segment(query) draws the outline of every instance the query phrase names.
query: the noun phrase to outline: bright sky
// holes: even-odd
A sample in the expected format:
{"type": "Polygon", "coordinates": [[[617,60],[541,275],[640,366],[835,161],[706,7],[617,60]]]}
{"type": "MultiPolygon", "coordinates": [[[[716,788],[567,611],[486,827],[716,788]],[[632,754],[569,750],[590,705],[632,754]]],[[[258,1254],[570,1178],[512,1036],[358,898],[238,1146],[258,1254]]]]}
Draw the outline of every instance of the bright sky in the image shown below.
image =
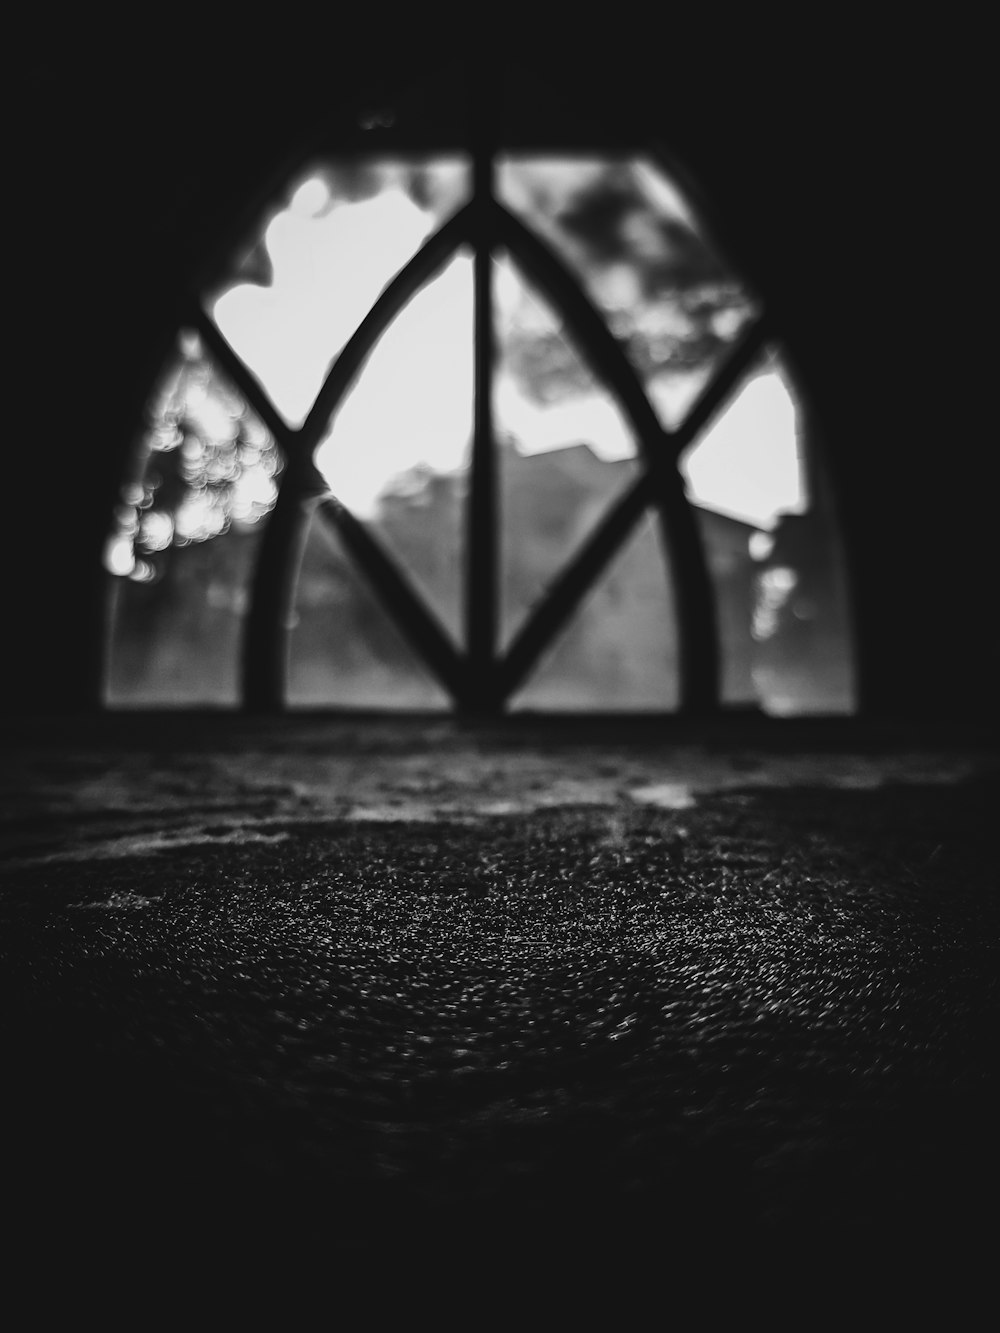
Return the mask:
{"type": "MultiPolygon", "coordinates": [[[[327,185],[315,178],[300,186],[288,209],[274,217],[264,236],[274,274],[271,287],[241,285],[220,297],[213,315],[230,344],[255,372],[290,425],[304,420],[331,362],[392,276],[407,262],[437,223],[399,188],[389,188],[365,201],[331,205],[327,185]]],[[[395,475],[420,462],[442,471],[460,468],[467,454],[472,429],[472,258],[459,252],[440,275],[415,297],[380,339],[315,459],[335,494],[362,516],[371,513],[378,495],[395,475]]],[[[796,451],[794,402],[779,372],[770,371],[750,381],[684,462],[691,497],[706,505],[769,528],[778,511],[800,508],[803,500],[796,451]]],[[[605,458],[631,456],[635,451],[631,434],[612,399],[599,391],[581,393],[545,407],[533,402],[501,364],[495,382],[494,415],[498,432],[513,435],[522,451],[529,453],[584,442],[605,458]]],[[[675,422],[700,385],[675,381],[647,385],[665,425],[675,422]]],[[[512,266],[499,263],[494,290],[501,323],[517,309],[524,315],[524,290],[512,266]]]]}

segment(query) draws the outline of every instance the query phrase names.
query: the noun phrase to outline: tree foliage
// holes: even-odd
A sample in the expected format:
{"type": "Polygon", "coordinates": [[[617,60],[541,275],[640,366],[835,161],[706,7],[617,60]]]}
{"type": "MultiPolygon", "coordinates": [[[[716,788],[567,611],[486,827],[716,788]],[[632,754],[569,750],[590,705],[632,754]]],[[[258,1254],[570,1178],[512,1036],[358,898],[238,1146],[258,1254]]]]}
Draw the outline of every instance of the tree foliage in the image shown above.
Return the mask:
{"type": "Polygon", "coordinates": [[[156,582],[164,575],[172,548],[208,541],[236,527],[250,527],[272,508],[277,495],[276,478],[282,465],[274,441],[243,400],[216,372],[195,338],[185,338],[177,361],[169,368],[149,406],[148,423],[134,456],[134,473],[123,485],[108,556],[111,570],[140,582],[156,582]]]}

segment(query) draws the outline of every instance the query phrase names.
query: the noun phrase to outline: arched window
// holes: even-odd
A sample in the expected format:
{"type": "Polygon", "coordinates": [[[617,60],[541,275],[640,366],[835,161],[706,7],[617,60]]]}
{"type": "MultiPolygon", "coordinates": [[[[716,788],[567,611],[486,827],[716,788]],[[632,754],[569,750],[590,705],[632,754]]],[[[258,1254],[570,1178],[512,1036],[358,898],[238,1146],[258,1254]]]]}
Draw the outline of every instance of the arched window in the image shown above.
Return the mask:
{"type": "Polygon", "coordinates": [[[691,711],[761,704],[768,712],[843,711],[852,706],[846,614],[833,525],[803,411],[762,298],[731,268],[661,158],[646,147],[530,151],[500,143],[484,116],[464,152],[393,142],[391,116],[372,114],[378,144],[316,155],[296,165],[268,214],[214,284],[196,294],[121,494],[107,556],[114,601],[106,699],[113,705],[218,704],[267,711],[293,706],[447,708],[488,716],[514,708],[691,711]]]}

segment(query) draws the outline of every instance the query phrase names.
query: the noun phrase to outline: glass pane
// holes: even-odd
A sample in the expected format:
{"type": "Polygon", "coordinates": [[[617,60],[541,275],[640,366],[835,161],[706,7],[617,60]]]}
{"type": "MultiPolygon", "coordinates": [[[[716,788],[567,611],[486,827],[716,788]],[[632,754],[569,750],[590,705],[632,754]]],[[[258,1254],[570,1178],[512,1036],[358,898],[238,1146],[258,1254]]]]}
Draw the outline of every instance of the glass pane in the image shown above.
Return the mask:
{"type": "Polygon", "coordinates": [[[418,292],[383,335],[336,415],[329,433],[316,452],[316,462],[334,494],[357,515],[367,520],[457,643],[462,639],[462,563],[464,548],[464,510],[473,415],[473,261],[468,253],[459,253],[435,280],[418,292]]]}
{"type": "Polygon", "coordinates": [[[329,522],[316,512],[310,520],[298,579],[291,625],[287,699],[291,705],[440,710],[450,707],[449,699],[412,650],[350,558],[329,522]]]}
{"type": "Polygon", "coordinates": [[[498,443],[501,497],[501,643],[507,645],[559,569],[567,562],[611,504],[638,473],[635,442],[622,413],[576,351],[552,308],[524,282],[515,265],[504,255],[495,263],[495,314],[497,329],[497,354],[493,409],[498,443]]]}
{"type": "Polygon", "coordinates": [[[779,715],[853,712],[857,705],[852,646],[852,629],[843,552],[836,518],[808,412],[801,413],[801,446],[811,477],[809,509],[779,515],[771,531],[755,541],[756,570],[753,633],[755,641],[754,679],[764,710],[779,715]]]}
{"type": "Polygon", "coordinates": [[[816,477],[821,460],[807,438],[806,416],[777,352],[770,349],[764,368],[750,379],[696,445],[680,460],[690,493],[697,501],[719,608],[723,655],[723,700],[732,704],[756,700],[766,711],[781,714],[852,711],[854,703],[850,629],[845,578],[837,524],[831,511],[829,485],[816,477]]]}
{"type": "Polygon", "coordinates": [[[656,522],[649,512],[588,595],[522,689],[512,698],[512,710],[670,710],[677,706],[678,696],[676,636],[674,606],[656,522]]]}
{"type": "Polygon", "coordinates": [[[734,705],[762,703],[759,647],[752,631],[758,592],[758,553],[768,544],[770,531],[788,515],[802,512],[806,501],[799,448],[797,406],[776,353],[770,352],[765,369],[750,378],[692,449],[681,457],[681,469],[696,510],[716,599],[721,656],[721,700],[734,705]]]}
{"type": "MultiPolygon", "coordinates": [[[[836,528],[824,510],[824,495],[807,493],[800,408],[778,349],[769,346],[703,434],[685,452],[679,462],[690,498],[696,505],[718,607],[724,703],[759,703],[777,712],[842,709],[849,692],[847,619],[836,547],[836,528]],[[799,599],[785,597],[778,585],[785,574],[759,568],[749,546],[781,531],[783,548],[792,544],[799,599]],[[776,597],[782,599],[777,631],[767,630],[776,597]],[[810,534],[808,551],[800,549],[806,528],[810,534]]],[[[641,158],[544,159],[511,155],[500,167],[500,190],[505,203],[546,240],[579,281],[622,344],[665,428],[677,427],[746,323],[759,314],[759,304],[716,250],[689,204],[660,168],[641,158]]]]}
{"type": "Polygon", "coordinates": [[[758,692],[755,678],[756,646],[752,631],[756,588],[757,566],[752,554],[753,540],[760,533],[757,528],[697,504],[694,508],[716,601],[716,618],[720,655],[720,698],[723,704],[748,706],[758,703],[758,692]]]}
{"type": "Polygon", "coordinates": [[[208,360],[194,334],[181,335],[179,357],[170,365],[148,407],[148,425],[134,455],[131,474],[123,485],[104,559],[111,578],[110,644],[104,696],[110,705],[234,705],[239,700],[239,656],[243,618],[263,523],[275,500],[279,457],[270,434],[208,360]]]}
{"type": "Polygon", "coordinates": [[[305,419],[332,362],[389,281],[413,257],[424,241],[469,195],[469,170],[463,158],[431,158],[322,161],[298,178],[288,193],[286,206],[275,214],[234,265],[233,276],[244,279],[213,295],[206,305],[227,340],[260,380],[286,421],[297,426],[305,419]]]}
{"type": "Polygon", "coordinates": [[[641,158],[602,157],[565,159],[512,156],[501,160],[498,177],[501,200],[546,240],[577,278],[622,344],[666,428],[678,424],[728,346],[758,310],[752,297],[712,246],[682,194],[652,162],[641,158]]]}
{"type": "Polygon", "coordinates": [[[680,465],[690,496],[700,504],[759,528],[771,529],[782,513],[801,512],[808,501],[802,467],[798,404],[778,355],[771,349],[761,370],[749,377],[696,443],[681,456],[680,465]]]}

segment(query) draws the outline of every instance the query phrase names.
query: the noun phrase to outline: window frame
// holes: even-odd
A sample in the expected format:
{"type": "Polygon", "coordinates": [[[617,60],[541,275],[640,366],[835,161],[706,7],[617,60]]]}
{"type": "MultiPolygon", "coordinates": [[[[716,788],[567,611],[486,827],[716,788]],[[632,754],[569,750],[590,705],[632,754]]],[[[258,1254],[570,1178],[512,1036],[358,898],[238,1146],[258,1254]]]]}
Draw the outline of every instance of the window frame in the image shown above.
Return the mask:
{"type": "MultiPolygon", "coordinates": [[[[479,114],[463,143],[411,137],[384,125],[346,147],[315,145],[285,171],[281,185],[323,155],[372,157],[431,152],[472,158],[472,197],[434,231],[385,288],[333,362],[306,418],[297,428],[286,423],[255,374],[229,344],[205,307],[200,283],[186,322],[271,433],[283,458],[277,497],[262,534],[243,631],[240,678],[242,709],[255,714],[286,711],[289,631],[300,559],[312,514],[329,524],[393,621],[461,715],[498,716],[651,507],[656,510],[667,560],[663,575],[672,579],[678,640],[678,713],[703,715],[721,712],[721,657],[716,602],[705,546],[678,462],[731,400],[775,334],[766,309],[744,327],[678,426],[665,429],[620,343],[580,283],[547,241],[498,200],[493,184],[499,144],[490,116],[479,114]],[[458,648],[382,541],[332,494],[312,457],[379,338],[409,301],[438,274],[461,245],[474,256],[474,382],[473,431],[464,553],[465,648],[458,648]],[[503,246],[528,280],[559,309],[582,356],[615,400],[636,436],[641,470],[561,571],[504,650],[498,646],[499,542],[498,452],[491,411],[494,343],[492,256],[503,246]]],[[[504,140],[501,151],[544,156],[640,152],[662,167],[663,153],[635,144],[528,145],[504,140]]]]}

